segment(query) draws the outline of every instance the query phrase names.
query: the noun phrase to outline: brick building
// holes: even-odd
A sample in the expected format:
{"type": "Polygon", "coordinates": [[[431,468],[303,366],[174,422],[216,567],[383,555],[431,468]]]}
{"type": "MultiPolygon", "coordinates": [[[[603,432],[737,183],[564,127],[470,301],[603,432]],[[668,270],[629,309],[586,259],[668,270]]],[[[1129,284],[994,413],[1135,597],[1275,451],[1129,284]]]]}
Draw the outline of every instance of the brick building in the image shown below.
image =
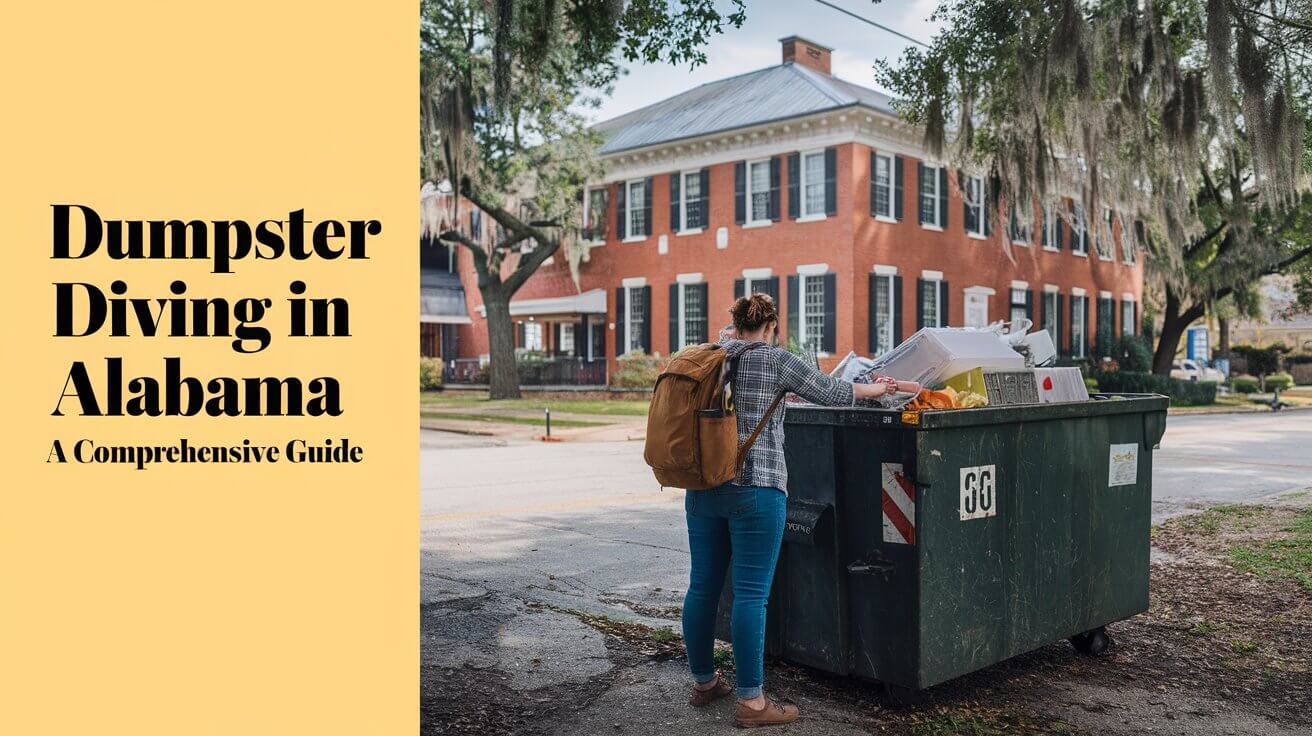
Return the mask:
{"type": "MultiPolygon", "coordinates": [[[[921,132],[899,120],[887,96],[830,75],[830,49],[796,37],[782,39],[782,64],[704,85],[598,125],[607,177],[584,192],[585,224],[591,246],[576,286],[561,256],[542,268],[511,301],[519,347],[615,365],[616,357],[632,350],[666,354],[686,344],[715,338],[733,299],[747,291],[769,291],[780,305],[782,335],[816,352],[826,366],[851,350],[870,355],[887,350],[922,325],[977,325],[1024,315],[1051,332],[1063,356],[1091,355],[1099,329],[1110,335],[1136,331],[1144,276],[1131,238],[1122,239],[1120,218],[1108,209],[1098,227],[1069,199],[1067,218],[1032,207],[999,228],[982,205],[986,184],[980,177],[950,169],[928,158],[920,145],[921,132]]],[[[454,352],[467,359],[487,354],[487,338],[467,254],[457,254],[450,262],[464,284],[470,323],[455,325],[454,352]]],[[[483,233],[476,212],[468,225],[483,233]]]]}

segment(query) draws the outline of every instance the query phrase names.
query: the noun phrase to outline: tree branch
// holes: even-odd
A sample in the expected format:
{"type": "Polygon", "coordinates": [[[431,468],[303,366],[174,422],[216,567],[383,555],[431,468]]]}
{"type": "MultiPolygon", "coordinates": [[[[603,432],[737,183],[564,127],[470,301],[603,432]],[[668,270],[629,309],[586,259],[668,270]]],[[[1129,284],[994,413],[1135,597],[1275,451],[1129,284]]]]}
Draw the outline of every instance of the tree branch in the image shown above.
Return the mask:
{"type": "Polygon", "coordinates": [[[537,247],[526,256],[522,256],[519,262],[514,270],[504,283],[509,292],[513,294],[537,269],[546,259],[550,257],[559,249],[560,243],[559,239],[545,240],[539,239],[537,247]]]}
{"type": "Polygon", "coordinates": [[[1229,222],[1223,220],[1219,225],[1186,247],[1183,254],[1186,259],[1192,258],[1197,252],[1225,229],[1229,222]]]}

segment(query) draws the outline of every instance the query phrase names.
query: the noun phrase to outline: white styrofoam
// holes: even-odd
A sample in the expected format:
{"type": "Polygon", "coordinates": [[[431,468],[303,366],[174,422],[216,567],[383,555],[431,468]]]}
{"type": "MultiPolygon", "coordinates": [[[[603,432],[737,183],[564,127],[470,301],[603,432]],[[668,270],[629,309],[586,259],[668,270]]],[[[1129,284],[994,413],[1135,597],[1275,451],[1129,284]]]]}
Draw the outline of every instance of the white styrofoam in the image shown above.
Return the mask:
{"type": "Polygon", "coordinates": [[[934,386],[955,375],[978,368],[986,370],[1013,371],[1025,369],[1024,358],[1012,349],[1004,339],[991,332],[953,328],[922,328],[891,351],[875,360],[874,370],[900,380],[915,381],[926,387],[934,386]]]}
{"type": "Polygon", "coordinates": [[[1088,401],[1089,395],[1080,370],[1076,367],[1056,367],[1052,368],[1035,368],[1035,375],[1040,403],[1088,401]]]}

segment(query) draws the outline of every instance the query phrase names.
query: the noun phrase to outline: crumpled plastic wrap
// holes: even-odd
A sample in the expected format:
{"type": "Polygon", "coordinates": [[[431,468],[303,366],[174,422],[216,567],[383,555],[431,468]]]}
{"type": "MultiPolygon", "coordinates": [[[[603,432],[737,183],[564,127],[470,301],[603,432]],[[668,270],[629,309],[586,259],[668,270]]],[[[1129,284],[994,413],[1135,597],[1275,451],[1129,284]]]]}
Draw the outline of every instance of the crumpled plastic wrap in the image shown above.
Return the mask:
{"type": "MultiPolygon", "coordinates": [[[[874,370],[876,360],[857,355],[854,351],[850,351],[831,372],[830,376],[854,383],[872,383],[877,379],[874,370]]],[[[893,391],[876,399],[857,400],[856,405],[861,407],[899,410],[916,397],[915,393],[893,391]]]]}

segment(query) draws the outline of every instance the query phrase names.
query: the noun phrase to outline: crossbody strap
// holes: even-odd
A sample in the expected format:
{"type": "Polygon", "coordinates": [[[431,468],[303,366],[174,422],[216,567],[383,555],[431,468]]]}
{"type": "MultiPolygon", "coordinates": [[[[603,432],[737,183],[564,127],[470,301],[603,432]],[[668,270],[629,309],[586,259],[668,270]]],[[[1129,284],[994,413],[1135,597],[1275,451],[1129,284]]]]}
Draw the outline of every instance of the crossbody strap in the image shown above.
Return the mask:
{"type": "Polygon", "coordinates": [[[782,390],[777,393],[772,402],[750,435],[738,450],[736,461],[736,472],[740,473],[747,454],[784,398],[787,391],[782,390]]]}

